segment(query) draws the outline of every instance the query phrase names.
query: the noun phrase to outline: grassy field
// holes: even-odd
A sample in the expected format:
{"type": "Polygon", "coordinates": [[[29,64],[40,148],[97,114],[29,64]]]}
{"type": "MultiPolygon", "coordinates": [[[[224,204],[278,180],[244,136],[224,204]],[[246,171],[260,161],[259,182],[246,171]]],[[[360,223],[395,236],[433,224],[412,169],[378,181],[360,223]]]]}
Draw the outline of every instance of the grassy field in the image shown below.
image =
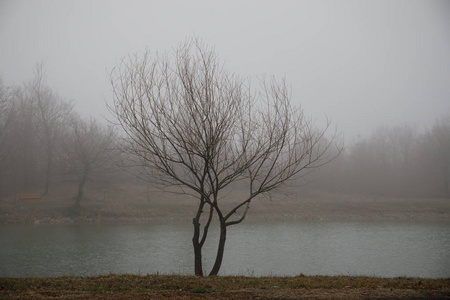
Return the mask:
{"type": "Polygon", "coordinates": [[[221,276],[204,278],[192,276],[166,275],[149,275],[145,276],[129,275],[106,275],[108,276],[88,277],[27,278],[0,278],[0,299],[7,299],[378,299],[382,298],[395,299],[443,299],[450,298],[450,279],[434,279],[400,278],[387,279],[368,277],[330,276],[264,277],[221,276]]]}
{"type": "MultiPolygon", "coordinates": [[[[74,203],[73,197],[77,191],[72,187],[65,187],[61,186],[53,189],[50,194],[39,199],[25,200],[15,200],[14,195],[0,199],[0,223],[25,223],[32,224],[51,223],[92,222],[113,221],[126,222],[190,222],[195,213],[197,202],[195,198],[185,195],[177,195],[149,189],[144,184],[122,184],[112,187],[99,189],[87,188],[81,204],[80,214],[77,216],[69,215],[74,203]]],[[[445,199],[401,198],[360,195],[339,195],[321,192],[295,193],[282,195],[269,199],[255,199],[251,204],[246,220],[250,221],[271,220],[412,220],[445,220],[450,221],[450,201],[445,199]]],[[[238,190],[232,190],[226,198],[221,200],[224,207],[231,207],[244,193],[238,190]]]]}

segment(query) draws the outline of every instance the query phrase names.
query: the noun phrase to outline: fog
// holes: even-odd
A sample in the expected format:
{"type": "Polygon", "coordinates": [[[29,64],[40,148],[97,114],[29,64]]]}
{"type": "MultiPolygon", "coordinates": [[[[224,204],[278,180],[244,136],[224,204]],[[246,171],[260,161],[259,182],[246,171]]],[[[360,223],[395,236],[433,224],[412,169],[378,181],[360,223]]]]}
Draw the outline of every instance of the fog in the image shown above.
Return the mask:
{"type": "MultiPolygon", "coordinates": [[[[81,236],[79,245],[93,236],[79,234],[86,222],[124,222],[153,224],[145,228],[159,232],[165,222],[178,223],[161,236],[175,242],[178,228],[188,242],[162,248],[175,249],[171,257],[180,257],[180,262],[163,266],[158,258],[144,272],[158,272],[158,265],[164,273],[189,273],[179,265],[188,263],[189,269],[195,264],[195,275],[203,275],[202,250],[211,223],[214,249],[218,249],[210,275],[217,275],[222,263],[228,227],[249,220],[242,232],[251,232],[250,238],[235,231],[237,238],[230,246],[251,245],[251,241],[267,238],[263,223],[272,222],[297,234],[314,222],[311,228],[325,226],[311,236],[312,246],[303,257],[305,264],[294,265],[289,274],[297,274],[306,268],[309,274],[345,273],[356,256],[374,257],[369,251],[372,234],[407,231],[394,238],[407,249],[415,249],[417,241],[422,241],[421,251],[409,253],[406,261],[400,259],[405,250],[388,240],[380,246],[382,256],[370,263],[379,268],[378,260],[387,263],[378,269],[349,267],[349,274],[360,274],[364,270],[374,276],[448,276],[448,220],[450,215],[450,1],[0,1],[0,224],[76,224],[60,237],[81,236]],[[176,49],[187,50],[192,44],[213,48],[221,64],[208,58],[195,65],[188,56],[178,55],[179,65],[157,70],[158,80],[140,81],[143,68],[115,69],[126,57],[150,52],[173,54],[176,49]],[[289,86],[268,80],[259,94],[244,91],[249,80],[256,87],[263,76],[285,79],[289,86]],[[416,265],[409,262],[432,257],[415,269],[391,270],[394,265],[388,258],[395,257],[400,266],[416,265]],[[152,96],[153,106],[133,101],[144,91],[152,96]],[[335,249],[338,255],[313,256],[317,249],[335,249]],[[345,263],[321,270],[320,263],[326,260],[345,263]],[[344,246],[363,243],[362,250],[354,254],[344,246]],[[193,243],[195,255],[187,260],[176,252],[187,254],[193,243]],[[220,66],[244,80],[223,76],[220,66]],[[194,225],[194,238],[186,235],[186,224],[194,225]],[[325,239],[333,242],[314,244],[323,231],[325,239]],[[108,126],[115,116],[122,128],[108,126]],[[329,230],[343,223],[339,236],[329,230]],[[299,111],[288,105],[290,94],[299,111]],[[397,220],[417,222],[418,228],[397,220]],[[143,182],[128,173],[146,176],[143,182]],[[320,129],[309,125],[309,117],[320,129]],[[107,107],[116,108],[113,117],[107,107]],[[126,130],[129,140],[120,138],[126,130]]],[[[98,273],[135,272],[134,266],[141,264],[118,258],[118,266],[110,269],[93,268],[93,274],[73,272],[55,265],[58,272],[28,274],[35,266],[25,265],[22,273],[0,273],[0,276],[92,275],[98,273]]],[[[23,260],[18,248],[29,251],[27,235],[36,236],[33,230],[10,242],[0,257],[16,266],[14,259],[23,260]]],[[[273,231],[267,253],[278,255],[283,244],[287,261],[278,264],[283,267],[304,250],[272,236],[284,236],[273,231]]],[[[274,260],[269,257],[254,261],[247,273],[269,274],[272,268],[258,270],[258,266],[274,260]]],[[[223,273],[242,274],[244,262],[223,273]]],[[[86,254],[81,246],[73,256],[76,262],[86,254]]],[[[111,240],[123,249],[121,234],[111,240]]],[[[145,256],[147,253],[136,248],[134,242],[124,242],[145,256]]],[[[15,228],[1,225],[15,238],[15,228]]],[[[251,249],[264,249],[266,245],[253,245],[251,249]]],[[[285,239],[292,240],[293,233],[286,234],[285,239]]],[[[100,257],[115,258],[106,252],[100,257]]],[[[95,255],[85,261],[98,261],[95,255]]]]}
{"type": "Polygon", "coordinates": [[[107,199],[106,192],[115,193],[117,203],[135,198],[145,204],[151,202],[146,184],[138,184],[119,167],[123,158],[118,152],[105,150],[117,149],[116,132],[105,126],[105,118],[112,118],[106,107],[113,99],[109,73],[128,55],[166,52],[170,54],[189,37],[197,38],[214,49],[226,69],[252,81],[256,87],[259,79],[266,74],[287,79],[294,104],[301,106],[306,116],[315,120],[320,127],[329,118],[332,124],[327,137],[333,134],[334,125],[344,137],[344,149],[338,159],[302,179],[292,181],[292,193],[318,191],[339,195],[368,195],[372,197],[413,197],[425,199],[450,197],[450,136],[450,17],[450,5],[445,1],[342,1],[284,1],[280,4],[268,1],[229,1],[225,4],[198,1],[192,2],[109,1],[1,1],[0,9],[0,195],[15,200],[15,194],[40,192],[59,200],[58,189],[79,208],[86,204],[82,198],[107,199]]]}
{"type": "Polygon", "coordinates": [[[47,84],[63,97],[74,101],[76,110],[85,116],[90,115],[98,119],[107,114],[104,103],[112,101],[108,73],[123,57],[134,53],[141,54],[148,48],[152,53],[170,51],[187,37],[196,36],[213,47],[230,71],[253,79],[264,74],[284,77],[291,86],[293,101],[304,108],[306,114],[321,124],[328,116],[344,135],[347,141],[355,140],[359,136],[367,136],[381,125],[392,126],[407,122],[421,129],[430,127],[439,116],[450,110],[450,3],[445,1],[227,1],[222,3],[206,1],[32,1],[2,0],[0,4],[0,75],[6,85],[18,85],[31,78],[36,63],[45,62],[47,84]]]}

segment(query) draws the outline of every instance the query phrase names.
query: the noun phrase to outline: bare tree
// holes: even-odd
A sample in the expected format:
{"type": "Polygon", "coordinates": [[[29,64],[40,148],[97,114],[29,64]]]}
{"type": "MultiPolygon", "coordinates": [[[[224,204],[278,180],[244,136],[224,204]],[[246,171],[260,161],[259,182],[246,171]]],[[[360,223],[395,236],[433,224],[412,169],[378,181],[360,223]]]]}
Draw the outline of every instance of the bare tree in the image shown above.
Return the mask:
{"type": "Polygon", "coordinates": [[[14,106],[9,96],[8,88],[4,84],[0,77],[0,146],[1,144],[0,153],[0,157],[3,157],[2,153],[5,146],[4,142],[7,131],[10,126],[11,121],[13,114],[13,110],[14,106]]]}
{"type": "Polygon", "coordinates": [[[404,168],[408,167],[410,157],[415,145],[418,140],[418,133],[415,127],[406,123],[405,124],[396,126],[391,129],[389,137],[390,138],[390,142],[393,146],[395,150],[400,156],[404,168]]]}
{"type": "Polygon", "coordinates": [[[12,131],[10,135],[9,142],[12,148],[12,152],[9,158],[11,162],[14,181],[14,191],[27,191],[34,190],[38,185],[40,181],[39,170],[41,150],[39,146],[40,142],[38,138],[39,132],[34,99],[26,85],[22,87],[15,87],[12,91],[11,96],[15,106],[16,111],[10,125],[12,131]]]}
{"type": "Polygon", "coordinates": [[[167,55],[157,55],[152,59],[147,52],[142,59],[135,57],[121,63],[111,74],[114,99],[113,113],[126,134],[126,151],[132,154],[145,169],[147,180],[159,188],[176,187],[182,193],[195,196],[198,202],[198,207],[193,219],[194,232],[193,239],[196,275],[203,276],[202,251],[213,216],[217,216],[220,226],[220,236],[215,262],[209,275],[217,275],[222,263],[228,227],[243,222],[253,198],[272,193],[286,185],[289,180],[327,161],[326,151],[333,143],[333,139],[325,145],[318,145],[325,132],[316,130],[311,122],[307,120],[301,109],[291,106],[289,90],[284,81],[278,82],[273,79],[261,80],[260,91],[255,93],[247,81],[227,72],[219,62],[215,53],[194,39],[186,41],[175,50],[173,60],[167,55]],[[225,210],[222,204],[225,189],[238,182],[247,186],[247,194],[230,209],[225,210]]]}
{"type": "Polygon", "coordinates": [[[96,120],[92,119],[85,121],[77,116],[72,119],[70,132],[66,139],[64,155],[61,159],[70,173],[76,175],[78,182],[77,194],[75,198],[74,214],[78,214],[81,201],[83,197],[84,188],[89,179],[97,172],[103,170],[112,164],[111,159],[114,148],[113,144],[115,140],[115,133],[111,127],[106,128],[100,125],[96,120]]]}
{"type": "Polygon", "coordinates": [[[41,128],[45,151],[45,170],[44,195],[49,192],[50,180],[53,172],[54,162],[56,143],[61,139],[57,136],[63,134],[64,129],[68,124],[67,119],[68,121],[73,113],[73,104],[62,99],[44,84],[44,64],[41,63],[36,66],[34,79],[29,85],[33,97],[36,103],[37,112],[36,112],[41,128]]]}
{"type": "Polygon", "coordinates": [[[9,94],[9,88],[5,86],[3,82],[0,77],[0,198],[2,195],[3,189],[4,177],[6,173],[7,165],[12,148],[11,137],[12,126],[11,125],[13,117],[14,119],[15,109],[14,104],[9,94]]]}
{"type": "Polygon", "coordinates": [[[430,161],[429,165],[438,172],[440,178],[436,181],[442,183],[443,189],[443,193],[446,198],[450,199],[450,123],[450,113],[447,113],[436,120],[434,126],[424,135],[423,146],[425,152],[430,161]]]}
{"type": "Polygon", "coordinates": [[[10,102],[8,95],[8,90],[6,86],[4,84],[2,79],[0,77],[0,139],[3,134],[8,126],[10,119],[10,110],[11,110],[10,106],[11,106],[10,102]]]}

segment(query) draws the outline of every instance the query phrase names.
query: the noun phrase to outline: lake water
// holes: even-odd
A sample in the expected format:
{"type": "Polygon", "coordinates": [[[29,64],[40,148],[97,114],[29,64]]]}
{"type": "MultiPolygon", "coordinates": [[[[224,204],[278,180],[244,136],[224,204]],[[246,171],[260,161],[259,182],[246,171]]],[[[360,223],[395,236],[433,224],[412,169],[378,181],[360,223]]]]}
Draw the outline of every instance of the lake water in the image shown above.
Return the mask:
{"type": "MultiPolygon", "coordinates": [[[[267,223],[243,223],[229,228],[225,255],[220,275],[251,275],[255,276],[272,275],[364,275],[388,277],[404,276],[437,278],[450,277],[450,222],[271,222],[267,223]]],[[[168,274],[193,274],[192,226],[179,224],[169,225],[141,224],[126,225],[122,224],[76,224],[55,226],[47,225],[34,226],[14,225],[0,225],[0,277],[23,277],[71,275],[82,276],[114,273],[147,274],[163,273],[168,274]]],[[[205,272],[210,272],[216,249],[217,238],[204,246],[205,272]]],[[[212,228],[210,237],[216,236],[219,230],[212,228]]]]}

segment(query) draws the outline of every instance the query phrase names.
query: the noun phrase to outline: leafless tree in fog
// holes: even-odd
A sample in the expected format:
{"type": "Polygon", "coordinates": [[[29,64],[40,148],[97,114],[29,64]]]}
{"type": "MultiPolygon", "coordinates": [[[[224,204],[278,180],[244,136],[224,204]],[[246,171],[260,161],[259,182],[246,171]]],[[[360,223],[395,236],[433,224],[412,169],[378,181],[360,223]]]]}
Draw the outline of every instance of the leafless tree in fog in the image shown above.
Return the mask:
{"type": "Polygon", "coordinates": [[[11,101],[9,100],[7,87],[4,84],[1,78],[0,79],[0,138],[5,133],[6,129],[7,128],[11,118],[11,101]]]}
{"type": "Polygon", "coordinates": [[[291,106],[289,89],[284,81],[278,82],[273,79],[261,81],[259,92],[254,92],[247,81],[227,72],[219,62],[215,53],[196,39],[187,41],[175,50],[173,60],[167,55],[156,55],[152,59],[147,51],[142,59],[135,57],[121,63],[111,74],[114,99],[113,113],[128,137],[126,150],[133,155],[146,170],[147,179],[159,188],[178,187],[183,193],[194,195],[199,203],[193,221],[194,229],[193,242],[195,261],[195,274],[203,276],[202,251],[214,213],[218,218],[220,225],[220,236],[215,262],[209,275],[217,275],[221,266],[228,227],[242,222],[253,199],[281,188],[293,177],[318,166],[330,159],[325,153],[333,143],[333,139],[321,148],[318,143],[325,132],[316,130],[311,122],[307,120],[301,109],[291,106]],[[233,207],[226,212],[221,205],[221,192],[235,182],[245,183],[248,189],[247,194],[233,207]],[[205,212],[204,225],[201,231],[201,217],[205,212]]]}
{"type": "Polygon", "coordinates": [[[423,143],[426,152],[430,160],[433,169],[438,171],[443,188],[444,194],[450,200],[450,155],[450,113],[448,113],[437,119],[433,127],[425,135],[423,143]]]}
{"type": "Polygon", "coordinates": [[[11,176],[15,178],[13,182],[14,188],[14,192],[21,191],[27,191],[34,190],[39,183],[40,179],[36,176],[39,168],[41,150],[39,146],[40,142],[38,138],[39,132],[39,128],[37,121],[35,102],[29,88],[24,83],[24,87],[16,87],[12,89],[11,98],[15,106],[15,112],[14,117],[11,121],[11,132],[9,141],[13,148],[10,157],[10,164],[11,176]]]}
{"type": "Polygon", "coordinates": [[[78,179],[78,188],[73,213],[78,215],[85,185],[94,172],[106,168],[112,164],[112,159],[114,150],[115,134],[111,127],[106,128],[102,126],[94,119],[90,119],[86,121],[77,116],[72,119],[69,135],[66,138],[64,156],[62,160],[66,165],[69,172],[76,175],[78,179]]]}
{"type": "Polygon", "coordinates": [[[45,177],[44,190],[43,194],[45,195],[49,192],[50,180],[53,170],[56,143],[58,139],[57,135],[63,134],[64,129],[67,125],[67,121],[71,118],[73,108],[73,104],[63,100],[44,84],[44,64],[41,63],[36,66],[34,80],[30,83],[30,87],[33,97],[36,102],[37,114],[41,126],[45,151],[45,177]]]}
{"type": "Polygon", "coordinates": [[[11,145],[9,137],[11,130],[11,121],[13,117],[14,113],[14,104],[10,98],[8,89],[0,78],[0,198],[2,194],[3,182],[3,176],[6,169],[5,163],[6,164],[10,157],[11,145]]]}
{"type": "Polygon", "coordinates": [[[414,149],[415,144],[417,143],[418,137],[418,133],[415,127],[406,123],[405,124],[396,126],[392,128],[389,135],[390,141],[393,146],[395,150],[396,154],[399,154],[401,160],[405,169],[409,164],[409,160],[412,153],[414,149]]]}
{"type": "Polygon", "coordinates": [[[13,105],[12,101],[10,101],[7,88],[4,84],[0,77],[0,142],[1,146],[0,151],[3,150],[4,145],[3,145],[2,141],[3,141],[10,123],[11,123],[11,121],[13,110],[13,105]]]}

